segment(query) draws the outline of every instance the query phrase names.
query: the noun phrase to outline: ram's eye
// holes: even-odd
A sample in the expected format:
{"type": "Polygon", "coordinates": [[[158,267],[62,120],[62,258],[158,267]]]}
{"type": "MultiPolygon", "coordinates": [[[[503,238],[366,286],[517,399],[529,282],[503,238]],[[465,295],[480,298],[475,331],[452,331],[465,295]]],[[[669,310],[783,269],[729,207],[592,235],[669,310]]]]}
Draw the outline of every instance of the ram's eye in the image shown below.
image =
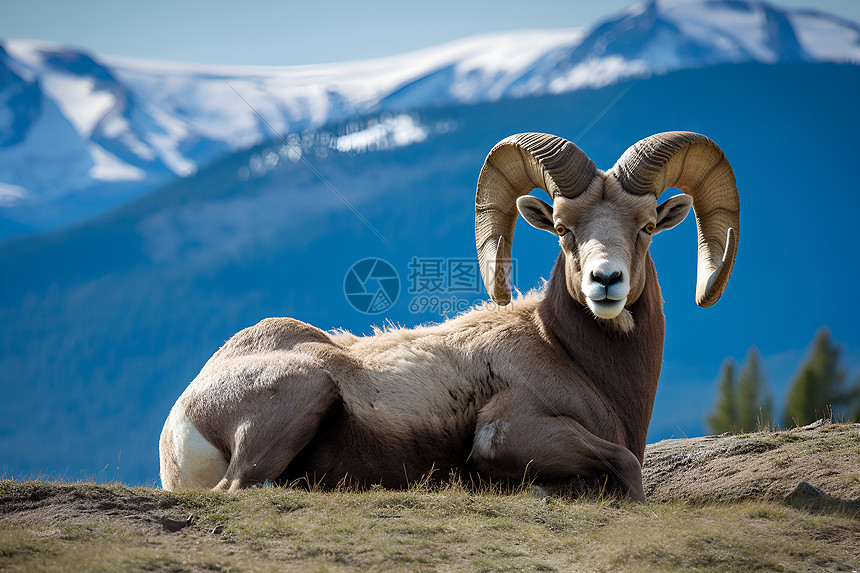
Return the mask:
{"type": "Polygon", "coordinates": [[[655,224],[651,223],[648,223],[643,229],[643,231],[650,235],[655,231],[655,224]]]}
{"type": "Polygon", "coordinates": [[[556,226],[556,231],[559,236],[564,236],[568,231],[568,229],[563,225],[560,224],[556,226]]]}

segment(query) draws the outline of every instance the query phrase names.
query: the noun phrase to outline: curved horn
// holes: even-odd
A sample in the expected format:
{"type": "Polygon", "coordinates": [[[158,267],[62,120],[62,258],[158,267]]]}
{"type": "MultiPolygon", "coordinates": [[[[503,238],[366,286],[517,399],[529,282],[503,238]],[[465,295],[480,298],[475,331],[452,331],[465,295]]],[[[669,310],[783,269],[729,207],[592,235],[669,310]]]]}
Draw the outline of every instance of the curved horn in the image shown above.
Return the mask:
{"type": "Polygon", "coordinates": [[[488,293],[497,304],[506,305],[512,300],[508,277],[510,273],[512,239],[518,212],[515,200],[537,188],[547,191],[552,196],[576,197],[584,191],[595,175],[595,165],[576,145],[560,137],[539,133],[523,133],[503,139],[488,154],[479,176],[475,204],[475,235],[481,273],[488,293]]]}
{"type": "Polygon", "coordinates": [[[698,253],[696,301],[699,306],[708,307],[717,301],[725,289],[734,265],[739,239],[739,198],[733,171],[721,149],[709,138],[693,132],[665,132],[642,139],[627,150],[611,170],[620,181],[623,188],[630,193],[660,195],[666,188],[677,187],[692,197],[698,232],[698,253]]]}

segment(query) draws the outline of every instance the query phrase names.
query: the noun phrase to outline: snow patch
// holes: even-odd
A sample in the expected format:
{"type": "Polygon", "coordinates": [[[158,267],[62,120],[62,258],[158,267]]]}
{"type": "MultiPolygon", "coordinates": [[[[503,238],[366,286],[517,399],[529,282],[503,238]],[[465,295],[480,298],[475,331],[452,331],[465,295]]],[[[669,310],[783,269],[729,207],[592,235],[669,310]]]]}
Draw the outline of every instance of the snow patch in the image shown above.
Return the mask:
{"type": "Polygon", "coordinates": [[[594,59],[585,61],[576,66],[566,74],[553,79],[549,85],[549,92],[557,94],[583,88],[597,88],[604,87],[618,81],[622,78],[643,77],[650,75],[652,68],[647,62],[640,60],[627,60],[620,56],[610,56],[604,58],[594,59]]]}
{"type": "Polygon", "coordinates": [[[707,44],[720,44],[725,51],[728,61],[746,59],[751,57],[756,61],[767,63],[774,63],[779,56],[767,45],[768,37],[764,7],[759,4],[751,2],[742,7],[728,3],[681,0],[660,0],[659,7],[664,16],[677,24],[680,29],[691,37],[707,44]],[[730,42],[721,39],[730,38],[730,42]]]}
{"type": "Polygon", "coordinates": [[[338,137],[333,146],[340,152],[363,152],[375,150],[391,149],[422,142],[428,137],[429,131],[412,117],[404,114],[391,117],[386,117],[377,122],[372,123],[364,129],[338,137]]]}
{"type": "Polygon", "coordinates": [[[110,115],[104,119],[100,132],[105,137],[111,139],[120,137],[124,133],[130,130],[131,126],[127,118],[121,115],[110,115]]]}
{"type": "Polygon", "coordinates": [[[178,176],[185,177],[196,173],[197,167],[195,162],[183,156],[178,150],[179,141],[169,135],[157,134],[153,133],[148,136],[148,141],[152,146],[158,150],[158,155],[164,165],[178,176]]]}
{"type": "Polygon", "coordinates": [[[860,27],[847,27],[844,22],[821,15],[806,13],[797,13],[789,16],[799,41],[805,50],[814,57],[820,60],[841,63],[860,64],[860,27]]]}
{"type": "Polygon", "coordinates": [[[66,74],[45,72],[39,80],[44,90],[60,108],[65,116],[73,125],[83,138],[89,138],[98,124],[104,117],[116,104],[116,100],[112,93],[95,89],[95,79],[86,77],[78,77],[66,74]]]}
{"type": "Polygon", "coordinates": [[[91,143],[87,145],[87,149],[93,161],[93,165],[89,172],[90,176],[94,179],[102,181],[142,181],[145,177],[145,172],[142,170],[123,161],[100,146],[96,144],[91,143]]]}
{"type": "MultiPolygon", "coordinates": [[[[162,129],[149,133],[146,137],[147,142],[164,165],[178,176],[183,177],[196,173],[197,165],[194,161],[184,156],[179,150],[180,144],[190,135],[189,129],[183,121],[158,108],[152,107],[148,111],[162,129]]],[[[141,142],[141,146],[146,145],[141,142]]],[[[142,147],[138,148],[142,152],[142,147]]]]}

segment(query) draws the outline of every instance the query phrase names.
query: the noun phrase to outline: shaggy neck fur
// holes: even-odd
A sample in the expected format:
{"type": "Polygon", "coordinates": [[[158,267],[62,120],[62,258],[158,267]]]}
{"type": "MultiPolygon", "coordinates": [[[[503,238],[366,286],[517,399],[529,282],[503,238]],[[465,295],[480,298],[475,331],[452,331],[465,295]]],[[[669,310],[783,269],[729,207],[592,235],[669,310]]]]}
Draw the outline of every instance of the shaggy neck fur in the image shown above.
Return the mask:
{"type": "Polygon", "coordinates": [[[566,287],[564,257],[563,252],[558,259],[537,312],[546,329],[565,349],[572,360],[576,362],[615,408],[618,420],[625,424],[626,444],[621,444],[630,449],[642,463],[647,434],[662,363],[664,331],[663,301],[651,255],[646,255],[645,266],[646,277],[644,290],[636,302],[628,308],[636,325],[630,332],[620,334],[614,326],[605,324],[587,309],[570,297],[566,287]]]}

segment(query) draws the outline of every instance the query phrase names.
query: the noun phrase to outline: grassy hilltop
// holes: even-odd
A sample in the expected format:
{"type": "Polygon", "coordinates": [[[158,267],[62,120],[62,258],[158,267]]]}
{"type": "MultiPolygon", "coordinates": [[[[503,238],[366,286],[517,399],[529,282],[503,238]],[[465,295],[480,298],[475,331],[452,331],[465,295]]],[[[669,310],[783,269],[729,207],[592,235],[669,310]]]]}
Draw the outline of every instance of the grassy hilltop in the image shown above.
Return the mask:
{"type": "Polygon", "coordinates": [[[422,482],[407,490],[319,491],[291,488],[256,488],[233,495],[206,493],[176,493],[112,484],[0,481],[0,571],[437,571],[852,571],[860,568],[860,425],[825,423],[786,431],[665,441],[647,447],[644,476],[649,502],[640,506],[593,492],[577,499],[528,486],[504,492],[496,487],[473,488],[454,482],[432,485],[422,482]],[[804,480],[819,489],[797,485],[804,480]]]}

